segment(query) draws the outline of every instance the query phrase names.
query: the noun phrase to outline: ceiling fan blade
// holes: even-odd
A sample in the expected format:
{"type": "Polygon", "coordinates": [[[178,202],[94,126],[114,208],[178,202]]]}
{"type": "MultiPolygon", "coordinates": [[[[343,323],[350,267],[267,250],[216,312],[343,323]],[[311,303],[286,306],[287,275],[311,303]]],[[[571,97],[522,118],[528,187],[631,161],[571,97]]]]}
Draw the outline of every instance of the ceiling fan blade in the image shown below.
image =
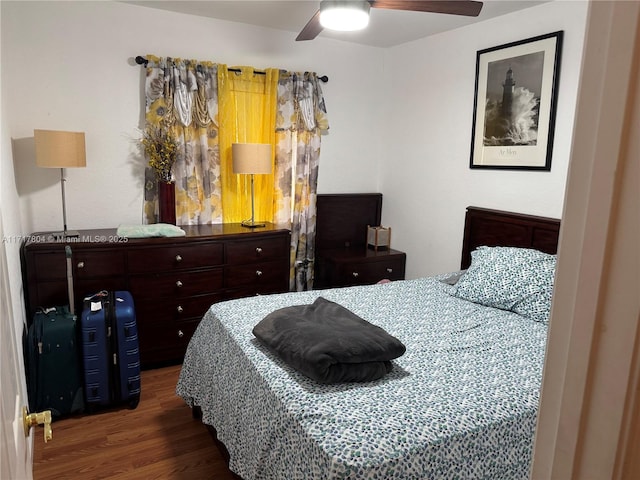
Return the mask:
{"type": "Polygon", "coordinates": [[[320,15],[320,11],[318,10],[305,26],[295,39],[297,41],[313,40],[323,29],[320,23],[319,19],[320,15]]]}
{"type": "Polygon", "coordinates": [[[372,7],[376,8],[397,10],[414,11],[450,14],[468,16],[478,16],[484,4],[480,1],[466,0],[372,0],[370,2],[372,7]]]}

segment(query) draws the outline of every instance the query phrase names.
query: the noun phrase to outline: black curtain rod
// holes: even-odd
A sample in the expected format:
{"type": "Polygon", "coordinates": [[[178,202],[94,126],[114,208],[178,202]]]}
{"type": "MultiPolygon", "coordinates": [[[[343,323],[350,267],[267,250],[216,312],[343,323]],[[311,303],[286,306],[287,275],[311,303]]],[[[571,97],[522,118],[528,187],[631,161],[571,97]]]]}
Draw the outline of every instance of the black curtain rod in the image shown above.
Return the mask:
{"type": "MultiPolygon", "coordinates": [[[[136,55],[135,60],[138,65],[143,65],[146,67],[149,61],[149,60],[142,56],[137,56],[136,55]]],[[[323,83],[327,83],[329,79],[328,76],[324,75],[323,76],[319,76],[318,79],[322,81],[323,83]]],[[[255,75],[256,74],[265,75],[266,73],[264,71],[254,70],[255,75]]],[[[229,71],[235,72],[239,72],[242,70],[233,68],[228,68],[229,71]]]]}

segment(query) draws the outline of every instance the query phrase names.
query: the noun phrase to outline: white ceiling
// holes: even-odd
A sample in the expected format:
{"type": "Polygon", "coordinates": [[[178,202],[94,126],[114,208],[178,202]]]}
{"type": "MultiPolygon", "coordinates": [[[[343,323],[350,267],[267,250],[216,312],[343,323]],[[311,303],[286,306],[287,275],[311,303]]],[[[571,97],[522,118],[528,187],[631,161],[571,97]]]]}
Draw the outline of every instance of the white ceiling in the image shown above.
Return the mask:
{"type": "MultiPolygon", "coordinates": [[[[479,17],[467,17],[455,15],[399,11],[371,8],[369,28],[359,32],[332,32],[325,30],[318,37],[332,38],[377,47],[390,47],[445,31],[454,29],[544,3],[549,0],[540,1],[526,0],[485,0],[479,17]]],[[[143,0],[122,2],[158,9],[278,29],[295,33],[299,32],[318,9],[320,0],[235,0],[231,1],[179,0],[143,0]]],[[[296,38],[293,34],[292,41],[296,38]]]]}

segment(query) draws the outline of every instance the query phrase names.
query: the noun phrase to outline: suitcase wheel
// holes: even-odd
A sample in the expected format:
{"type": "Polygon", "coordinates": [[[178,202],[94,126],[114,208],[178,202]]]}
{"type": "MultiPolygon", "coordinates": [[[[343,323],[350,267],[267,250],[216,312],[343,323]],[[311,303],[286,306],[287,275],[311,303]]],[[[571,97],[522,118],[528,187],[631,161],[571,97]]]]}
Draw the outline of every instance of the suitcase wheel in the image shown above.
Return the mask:
{"type": "Polygon", "coordinates": [[[139,394],[138,396],[137,394],[136,396],[130,399],[128,404],[130,409],[134,409],[138,406],[140,398],[139,394]]]}

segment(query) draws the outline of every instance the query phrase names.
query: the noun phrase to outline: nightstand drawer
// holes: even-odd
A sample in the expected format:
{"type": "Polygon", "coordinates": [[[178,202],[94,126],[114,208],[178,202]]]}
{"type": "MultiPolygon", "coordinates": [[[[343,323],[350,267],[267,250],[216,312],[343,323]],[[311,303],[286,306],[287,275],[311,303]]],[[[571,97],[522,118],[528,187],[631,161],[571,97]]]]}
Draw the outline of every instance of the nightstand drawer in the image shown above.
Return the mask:
{"type": "Polygon", "coordinates": [[[228,242],[226,246],[226,264],[237,264],[280,259],[288,255],[289,249],[289,236],[281,236],[276,238],[264,238],[247,241],[242,241],[228,242]]]}
{"type": "Polygon", "coordinates": [[[144,248],[137,249],[128,253],[128,263],[129,271],[133,273],[162,272],[180,269],[186,269],[219,265],[223,263],[223,243],[205,243],[207,244],[177,246],[177,245],[164,247],[144,248]]]}
{"type": "Polygon", "coordinates": [[[354,284],[370,284],[375,283],[383,279],[395,280],[399,280],[404,278],[405,263],[404,258],[390,258],[384,261],[355,263],[345,264],[343,270],[345,281],[350,281],[354,284]]]}
{"type": "Polygon", "coordinates": [[[363,248],[361,249],[344,249],[328,250],[320,253],[317,258],[316,267],[316,279],[313,288],[324,288],[357,285],[372,284],[384,279],[395,280],[402,280],[405,276],[406,253],[395,250],[376,251],[369,249],[363,248]]]}
{"type": "Polygon", "coordinates": [[[202,294],[207,294],[223,287],[223,273],[221,268],[207,270],[178,272],[153,275],[142,275],[130,277],[130,289],[134,299],[139,298],[151,298],[160,299],[164,296],[173,297],[185,297],[202,294]]]}

